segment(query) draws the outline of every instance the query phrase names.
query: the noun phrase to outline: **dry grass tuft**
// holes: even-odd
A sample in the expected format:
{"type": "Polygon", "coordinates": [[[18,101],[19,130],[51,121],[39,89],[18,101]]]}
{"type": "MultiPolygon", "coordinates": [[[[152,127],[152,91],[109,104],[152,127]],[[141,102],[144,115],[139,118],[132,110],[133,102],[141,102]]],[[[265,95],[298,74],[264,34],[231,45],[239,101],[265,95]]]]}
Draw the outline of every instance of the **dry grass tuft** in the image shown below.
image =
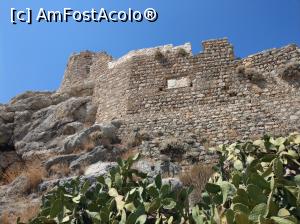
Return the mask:
{"type": "Polygon", "coordinates": [[[155,60],[159,61],[161,63],[166,63],[167,61],[167,59],[165,55],[158,49],[157,49],[154,55],[155,60]]]}
{"type": "Polygon", "coordinates": [[[135,147],[140,145],[143,141],[147,140],[151,139],[150,138],[149,134],[143,131],[133,131],[125,137],[123,141],[125,145],[129,148],[135,147]]]}
{"type": "Polygon", "coordinates": [[[20,162],[16,162],[10,166],[5,170],[4,171],[1,176],[0,185],[5,185],[9,184],[15,180],[19,175],[21,175],[24,170],[24,163],[20,162]]]}
{"type": "Polygon", "coordinates": [[[45,171],[42,165],[42,161],[45,160],[37,155],[35,157],[30,160],[24,161],[26,160],[19,161],[14,163],[6,169],[1,174],[0,185],[6,185],[11,183],[18,177],[22,175],[24,175],[28,177],[28,178],[32,180],[31,183],[35,182],[35,179],[39,179],[39,176],[45,177],[45,171]]]}
{"type": "Polygon", "coordinates": [[[185,57],[189,55],[189,54],[185,49],[181,48],[179,48],[177,52],[177,55],[181,57],[185,57]]]}
{"type": "Polygon", "coordinates": [[[125,151],[121,154],[121,158],[122,160],[126,160],[131,157],[135,156],[138,152],[138,150],[134,148],[130,148],[132,149],[129,149],[125,151]]]}
{"type": "Polygon", "coordinates": [[[67,163],[61,163],[59,164],[53,165],[50,169],[50,174],[53,175],[57,175],[59,177],[65,177],[69,175],[71,171],[70,172],[69,164],[67,163]]]}
{"type": "Polygon", "coordinates": [[[287,82],[291,85],[296,87],[300,87],[300,63],[298,62],[292,62],[287,64],[280,69],[279,70],[279,77],[283,79],[283,80],[287,82]]]}
{"type": "MultiPolygon", "coordinates": [[[[8,211],[4,211],[0,218],[0,223],[3,224],[10,224],[13,222],[10,221],[11,219],[10,215],[8,211]]],[[[16,223],[15,221],[14,223],[16,223]]]]}
{"type": "Polygon", "coordinates": [[[81,163],[79,168],[77,169],[75,173],[80,176],[83,176],[84,175],[87,168],[87,167],[91,165],[91,164],[87,162],[82,162],[84,163],[81,163]]]}
{"type": "Polygon", "coordinates": [[[36,163],[31,165],[27,165],[25,170],[24,173],[28,180],[26,188],[28,193],[32,193],[32,192],[36,191],[36,190],[38,186],[42,181],[45,176],[46,173],[40,162],[38,162],[36,163]]]}
{"type": "Polygon", "coordinates": [[[40,205],[36,204],[37,205],[33,205],[29,207],[25,210],[22,212],[21,213],[18,217],[20,217],[20,221],[26,223],[30,220],[37,216],[37,213],[38,215],[40,209],[40,205]]]}
{"type": "Polygon", "coordinates": [[[3,224],[15,224],[17,221],[18,217],[20,217],[20,222],[25,223],[29,222],[32,219],[37,216],[38,212],[39,212],[40,206],[39,204],[33,204],[35,205],[30,205],[25,209],[18,212],[14,212],[4,211],[0,218],[0,223],[3,224]]]}
{"type": "Polygon", "coordinates": [[[257,70],[254,68],[247,67],[243,65],[236,67],[236,73],[246,78],[252,82],[255,83],[264,82],[265,80],[264,76],[257,70]]]}
{"type": "Polygon", "coordinates": [[[173,161],[181,161],[183,157],[182,156],[185,152],[185,144],[180,140],[176,138],[168,138],[161,143],[160,150],[161,154],[169,156],[169,158],[173,161]]]}
{"type": "Polygon", "coordinates": [[[197,203],[200,201],[202,193],[203,190],[210,177],[212,176],[214,172],[213,169],[213,165],[194,165],[191,169],[182,173],[179,177],[184,186],[192,186],[194,187],[194,191],[192,193],[191,197],[193,201],[193,203],[197,203]]]}

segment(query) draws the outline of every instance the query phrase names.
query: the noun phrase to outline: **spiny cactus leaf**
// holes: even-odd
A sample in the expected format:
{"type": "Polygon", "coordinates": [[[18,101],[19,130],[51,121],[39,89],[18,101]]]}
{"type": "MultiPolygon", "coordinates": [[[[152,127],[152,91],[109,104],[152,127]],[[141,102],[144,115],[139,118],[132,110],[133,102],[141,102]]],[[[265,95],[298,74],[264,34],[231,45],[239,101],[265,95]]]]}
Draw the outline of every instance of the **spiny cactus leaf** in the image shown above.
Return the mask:
{"type": "Polygon", "coordinates": [[[281,217],[285,217],[290,215],[290,212],[285,208],[281,208],[278,212],[278,216],[281,217]]]}
{"type": "Polygon", "coordinates": [[[267,196],[262,192],[261,188],[260,188],[257,186],[253,184],[251,184],[247,186],[247,190],[249,197],[250,202],[254,203],[254,205],[262,203],[267,203],[267,196]]]}
{"type": "Polygon", "coordinates": [[[297,220],[291,220],[287,218],[277,217],[271,217],[272,221],[273,220],[278,224],[297,224],[297,220]]]}
{"type": "Polygon", "coordinates": [[[171,198],[166,198],[162,200],[162,204],[164,209],[170,210],[174,208],[175,208],[176,204],[176,202],[171,198]]]}
{"type": "Polygon", "coordinates": [[[116,196],[115,198],[117,209],[120,210],[118,211],[123,210],[124,206],[125,206],[125,202],[123,200],[124,197],[120,195],[116,196]]]}
{"type": "Polygon", "coordinates": [[[236,190],[233,184],[230,183],[226,181],[222,181],[220,184],[220,187],[222,192],[223,200],[223,205],[226,202],[229,194],[233,195],[234,194],[236,190]]]}
{"type": "Polygon", "coordinates": [[[163,197],[164,197],[169,194],[171,190],[170,185],[163,185],[161,188],[160,192],[160,196],[163,197]]]}
{"type": "Polygon", "coordinates": [[[240,171],[244,169],[242,161],[238,160],[237,159],[234,163],[234,167],[235,169],[240,171]]]}
{"type": "Polygon", "coordinates": [[[149,213],[151,213],[159,209],[161,205],[161,199],[159,198],[154,199],[152,202],[151,202],[149,207],[147,211],[149,213]]]}
{"type": "Polygon", "coordinates": [[[148,192],[152,198],[155,198],[159,196],[159,192],[155,185],[156,184],[152,184],[147,187],[148,192]]]}
{"type": "Polygon", "coordinates": [[[239,195],[235,196],[234,196],[232,200],[233,203],[235,204],[239,204],[239,203],[243,204],[247,206],[251,205],[250,204],[248,197],[244,197],[239,195]]]}
{"type": "Polygon", "coordinates": [[[241,203],[236,203],[238,204],[234,204],[232,210],[233,208],[233,211],[246,214],[247,215],[251,214],[250,213],[249,207],[248,206],[241,203]]]}
{"type": "Polygon", "coordinates": [[[110,188],[108,192],[109,196],[113,197],[117,197],[119,195],[118,192],[115,188],[110,188]]]}
{"type": "Polygon", "coordinates": [[[221,191],[221,187],[219,185],[211,183],[207,183],[205,189],[210,193],[217,193],[221,191]]]}
{"type": "Polygon", "coordinates": [[[136,224],[142,224],[146,223],[147,217],[147,215],[142,215],[138,217],[135,223],[136,224]]]}
{"type": "Polygon", "coordinates": [[[235,214],[235,218],[236,224],[250,224],[250,222],[247,215],[243,213],[238,213],[240,212],[236,213],[235,214]]]}
{"type": "Polygon", "coordinates": [[[282,177],[284,173],[283,168],[283,164],[280,160],[280,158],[279,160],[278,158],[274,160],[273,166],[274,174],[278,177],[282,177]]]}
{"type": "Polygon", "coordinates": [[[127,221],[126,219],[126,224],[135,224],[137,220],[140,216],[144,215],[145,211],[144,206],[139,206],[136,211],[132,213],[129,215],[127,221]]]}
{"type": "Polygon", "coordinates": [[[270,188],[270,186],[268,182],[261,176],[254,172],[250,174],[250,179],[251,183],[255,183],[254,184],[262,189],[264,189],[269,190],[270,188]]]}
{"type": "Polygon", "coordinates": [[[160,189],[162,185],[162,179],[160,174],[156,176],[155,179],[155,183],[157,188],[160,189]]]}
{"type": "Polygon", "coordinates": [[[240,174],[237,174],[237,173],[233,175],[232,180],[232,184],[237,188],[238,188],[241,180],[241,178],[240,174]]]}
{"type": "Polygon", "coordinates": [[[60,199],[57,199],[53,204],[51,207],[50,214],[49,213],[50,218],[54,218],[59,216],[59,213],[61,213],[63,209],[63,204],[60,199]]]}
{"type": "Polygon", "coordinates": [[[192,209],[192,213],[193,221],[197,224],[204,224],[204,219],[203,215],[202,215],[200,210],[198,206],[196,206],[192,209]]]}
{"type": "Polygon", "coordinates": [[[249,220],[253,221],[254,222],[259,222],[259,218],[261,217],[265,217],[266,216],[267,208],[267,204],[263,203],[256,205],[252,210],[249,215],[249,220]]]}
{"type": "Polygon", "coordinates": [[[83,185],[80,191],[82,193],[80,194],[85,194],[88,190],[90,186],[90,184],[87,180],[83,185]]]}
{"type": "Polygon", "coordinates": [[[294,182],[299,186],[300,186],[300,173],[298,176],[297,174],[294,178],[294,182]]]}

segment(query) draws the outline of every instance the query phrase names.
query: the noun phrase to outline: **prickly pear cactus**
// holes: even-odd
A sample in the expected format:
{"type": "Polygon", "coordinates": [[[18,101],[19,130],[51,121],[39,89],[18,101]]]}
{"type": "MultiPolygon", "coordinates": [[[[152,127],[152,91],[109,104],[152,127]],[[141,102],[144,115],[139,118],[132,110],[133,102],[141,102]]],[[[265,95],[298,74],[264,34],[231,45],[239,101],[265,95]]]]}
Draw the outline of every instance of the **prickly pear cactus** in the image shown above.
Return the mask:
{"type": "Polygon", "coordinates": [[[217,151],[220,155],[220,163],[215,167],[217,172],[213,179],[207,184],[203,196],[203,200],[195,212],[199,218],[199,223],[226,223],[231,224],[264,223],[268,224],[271,223],[288,224],[299,223],[300,215],[300,134],[294,133],[287,137],[274,138],[267,136],[260,140],[243,143],[238,142],[228,146],[223,145],[211,150],[217,151]]]}
{"type": "Polygon", "coordinates": [[[58,187],[44,196],[40,214],[29,223],[32,224],[52,223],[83,224],[94,223],[98,224],[107,223],[133,224],[154,223],[228,224],[300,224],[300,134],[294,133],[287,137],[274,138],[267,136],[257,141],[237,142],[229,146],[224,145],[211,149],[220,155],[219,163],[215,167],[215,174],[206,185],[201,202],[193,208],[189,208],[188,201],[192,188],[182,188],[177,192],[171,191],[171,186],[162,184],[162,179],[160,175],[153,179],[142,173],[132,168],[132,164],[139,159],[139,155],[125,161],[119,160],[118,165],[105,177],[99,177],[96,184],[92,186],[87,182],[83,184],[77,179],[58,187]]]}
{"type": "Polygon", "coordinates": [[[163,185],[161,176],[159,175],[152,181],[147,175],[131,168],[132,164],[138,159],[138,155],[125,161],[119,160],[117,167],[110,172],[109,176],[105,177],[99,177],[95,186],[91,186],[88,182],[81,184],[79,180],[75,180],[62,186],[58,187],[44,197],[40,214],[29,224],[47,223],[79,223],[77,224],[102,223],[141,224],[146,223],[178,223],[188,221],[189,217],[188,199],[191,189],[182,189],[178,192],[172,192],[170,185],[163,185]]]}

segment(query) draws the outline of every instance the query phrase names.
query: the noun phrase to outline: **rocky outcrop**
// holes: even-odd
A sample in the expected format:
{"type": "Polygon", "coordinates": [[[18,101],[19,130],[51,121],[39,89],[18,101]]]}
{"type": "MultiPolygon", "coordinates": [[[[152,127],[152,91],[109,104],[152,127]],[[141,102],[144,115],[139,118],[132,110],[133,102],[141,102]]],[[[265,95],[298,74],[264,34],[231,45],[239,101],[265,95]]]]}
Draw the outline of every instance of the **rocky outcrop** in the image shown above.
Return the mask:
{"type": "Polygon", "coordinates": [[[47,187],[52,187],[65,179],[70,179],[77,171],[94,163],[114,159],[121,151],[115,144],[119,142],[117,135],[117,131],[120,126],[119,124],[95,124],[95,117],[97,110],[97,106],[92,102],[93,87],[90,85],[84,85],[79,88],[70,88],[70,92],[66,91],[62,93],[48,92],[27,92],[12,99],[8,104],[0,105],[0,185],[2,184],[0,191],[1,198],[0,203],[0,216],[4,208],[9,205],[13,208],[11,202],[17,198],[23,198],[28,193],[31,195],[35,194],[38,199],[42,195],[40,189],[47,187]],[[36,186],[36,189],[28,192],[28,183],[33,177],[29,175],[24,175],[30,167],[26,166],[29,162],[32,164],[42,163],[40,168],[48,175],[37,181],[41,187],[36,186]],[[63,166],[67,169],[70,169],[70,177],[54,179],[51,175],[55,172],[54,166],[63,166]],[[14,165],[19,163],[18,168],[14,165]]]}
{"type": "Polygon", "coordinates": [[[27,92],[11,100],[9,104],[0,107],[0,147],[2,150],[14,148],[21,157],[28,159],[34,155],[36,155],[53,152],[60,150],[63,145],[63,139],[81,130],[86,125],[92,125],[95,121],[96,106],[92,103],[91,96],[87,95],[82,95],[74,98],[71,93],[63,93],[59,94],[50,92],[27,92]]]}
{"type": "Polygon", "coordinates": [[[0,150],[7,150],[13,147],[13,139],[14,121],[14,113],[9,111],[8,110],[6,106],[0,106],[0,150]]]}
{"type": "Polygon", "coordinates": [[[96,124],[88,128],[87,128],[75,134],[70,136],[65,140],[64,145],[60,153],[71,153],[75,151],[78,151],[78,149],[82,149],[89,150],[95,147],[95,145],[107,145],[105,146],[118,142],[118,139],[116,134],[117,132],[117,127],[111,124],[109,125],[100,124],[96,124]]]}

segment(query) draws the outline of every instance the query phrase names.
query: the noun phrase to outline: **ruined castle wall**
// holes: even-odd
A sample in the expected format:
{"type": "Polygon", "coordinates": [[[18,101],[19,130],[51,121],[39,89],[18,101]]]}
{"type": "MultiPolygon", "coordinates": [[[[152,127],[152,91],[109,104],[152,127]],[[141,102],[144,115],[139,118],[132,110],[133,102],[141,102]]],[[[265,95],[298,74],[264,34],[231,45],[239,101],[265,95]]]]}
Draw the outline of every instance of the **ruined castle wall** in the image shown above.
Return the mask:
{"type": "Polygon", "coordinates": [[[225,139],[229,140],[252,137],[266,133],[281,134],[300,129],[300,98],[299,89],[294,87],[282,80],[279,73],[281,69],[292,61],[300,61],[299,49],[292,45],[279,49],[275,49],[240,60],[234,60],[232,47],[224,41],[204,43],[204,52],[198,55],[182,57],[175,54],[168,55],[166,60],[161,63],[152,56],[138,57],[133,60],[133,70],[129,84],[129,101],[126,124],[123,128],[126,134],[130,128],[136,127],[151,132],[162,132],[167,136],[195,134],[200,139],[207,139],[213,144],[221,143],[220,141],[225,139]],[[242,65],[255,69],[264,78],[257,83],[241,74],[237,74],[237,67],[242,65]],[[180,77],[188,77],[192,85],[185,87],[168,89],[166,80],[180,77]]]}
{"type": "MultiPolygon", "coordinates": [[[[291,63],[300,63],[300,51],[297,46],[291,45],[278,49],[272,49],[241,59],[235,59],[232,45],[225,39],[203,41],[203,52],[193,56],[189,44],[176,47],[169,45],[161,47],[132,51],[120,59],[114,60],[109,56],[105,56],[93,53],[88,56],[81,55],[81,60],[71,57],[61,89],[65,89],[73,85],[80,85],[88,80],[95,84],[93,97],[98,109],[96,122],[106,122],[116,118],[124,121],[120,134],[124,136],[132,129],[137,127],[150,133],[161,132],[166,136],[182,136],[194,133],[199,140],[207,139],[211,144],[218,144],[224,140],[232,140],[255,137],[266,133],[275,134],[283,134],[300,129],[300,80],[287,81],[284,77],[287,73],[282,71],[288,68],[291,63]]],[[[299,71],[294,74],[300,79],[299,71]]]]}

